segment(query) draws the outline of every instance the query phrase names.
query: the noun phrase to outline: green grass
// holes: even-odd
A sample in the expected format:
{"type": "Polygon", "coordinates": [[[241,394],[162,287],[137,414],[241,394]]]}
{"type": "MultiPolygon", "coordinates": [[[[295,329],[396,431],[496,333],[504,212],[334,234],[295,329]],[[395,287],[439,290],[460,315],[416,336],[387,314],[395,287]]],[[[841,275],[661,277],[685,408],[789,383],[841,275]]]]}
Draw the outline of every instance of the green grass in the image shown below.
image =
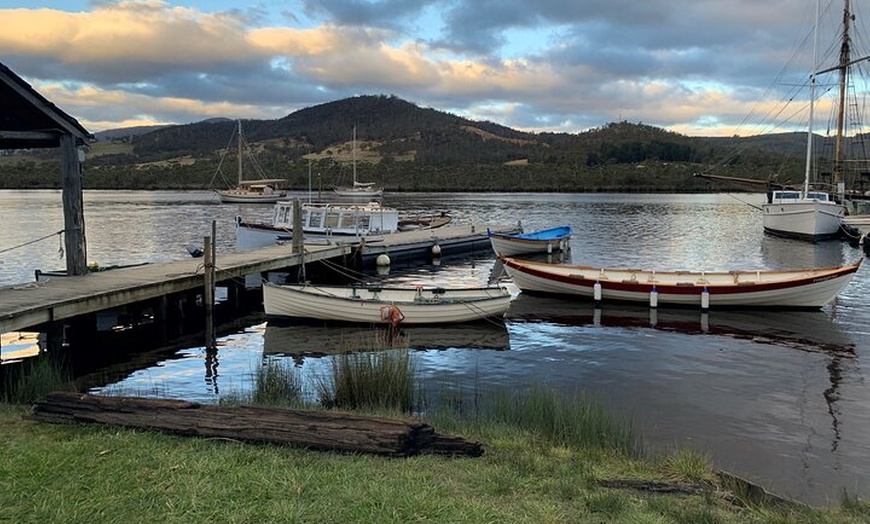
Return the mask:
{"type": "Polygon", "coordinates": [[[340,354],[334,357],[330,378],[318,382],[320,402],[325,408],[354,409],[403,413],[409,413],[413,405],[414,397],[414,373],[408,349],[373,353],[340,354]]]}
{"type": "Polygon", "coordinates": [[[693,483],[700,483],[713,484],[716,480],[716,474],[711,460],[708,455],[689,449],[679,449],[664,458],[664,463],[663,467],[669,479],[674,480],[684,480],[693,483]]]}
{"type": "Polygon", "coordinates": [[[459,459],[425,456],[403,459],[315,452],[273,445],[255,445],[93,426],[51,425],[23,419],[27,408],[0,404],[0,521],[20,523],[85,522],[91,523],[116,522],[358,522],[362,523],[437,522],[576,522],[749,523],[753,522],[846,523],[867,522],[870,512],[854,500],[847,509],[785,511],[736,507],[720,496],[674,496],[598,487],[596,479],[620,477],[664,479],[668,474],[650,462],[598,449],[557,446],[533,431],[494,423],[455,424],[456,434],[485,443],[484,457],[459,459]]]}
{"type": "Polygon", "coordinates": [[[629,421],[621,420],[606,410],[602,402],[592,396],[582,393],[567,394],[541,387],[535,387],[528,391],[496,393],[482,400],[478,415],[490,422],[510,425],[535,432],[556,445],[611,450],[631,456],[642,453],[642,444],[629,421]]]}
{"type": "Polygon", "coordinates": [[[65,370],[62,362],[48,354],[44,354],[34,358],[29,358],[19,367],[5,375],[0,393],[0,401],[17,404],[31,403],[42,398],[51,391],[73,391],[75,388],[68,374],[65,370]]]}
{"type": "MultiPolygon", "coordinates": [[[[192,438],[99,426],[55,425],[26,420],[27,405],[0,403],[0,523],[105,522],[350,522],[369,523],[440,522],[715,523],[851,524],[870,521],[870,504],[844,492],[840,507],[812,509],[796,505],[767,506],[719,480],[708,457],[691,450],[677,450],[664,457],[648,456],[630,423],[607,411],[601,401],[582,393],[566,394],[539,387],[531,390],[474,392],[472,408],[460,392],[425,416],[438,432],[481,442],[486,453],[478,458],[413,457],[405,459],[309,451],[285,446],[244,444],[223,439],[192,438]],[[658,494],[638,486],[663,484],[703,486],[703,492],[688,494],[658,494]],[[621,487],[604,487],[605,481],[621,487]]],[[[407,413],[413,399],[414,373],[408,350],[336,356],[330,384],[321,384],[319,404],[346,409],[350,404],[365,411],[407,413]]],[[[256,372],[250,402],[273,405],[303,406],[298,370],[278,362],[269,362],[256,372]]],[[[36,377],[51,385],[55,380],[36,371],[36,377]]]]}
{"type": "Polygon", "coordinates": [[[303,404],[303,395],[302,382],[291,360],[268,360],[256,370],[254,389],[251,402],[258,405],[281,406],[299,406],[303,404]]]}

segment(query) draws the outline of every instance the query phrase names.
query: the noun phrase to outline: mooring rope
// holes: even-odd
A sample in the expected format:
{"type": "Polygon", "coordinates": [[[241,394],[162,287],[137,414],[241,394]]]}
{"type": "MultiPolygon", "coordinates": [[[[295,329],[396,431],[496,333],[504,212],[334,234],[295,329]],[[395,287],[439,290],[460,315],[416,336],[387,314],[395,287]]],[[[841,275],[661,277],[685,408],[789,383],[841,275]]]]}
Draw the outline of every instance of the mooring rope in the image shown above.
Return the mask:
{"type": "MultiPolygon", "coordinates": [[[[49,234],[44,236],[21,244],[4,249],[0,249],[0,254],[1,254],[17,249],[33,244],[52,237],[56,235],[61,235],[68,230],[61,230],[54,233],[49,234]]],[[[63,248],[61,246],[61,253],[63,248]]]]}

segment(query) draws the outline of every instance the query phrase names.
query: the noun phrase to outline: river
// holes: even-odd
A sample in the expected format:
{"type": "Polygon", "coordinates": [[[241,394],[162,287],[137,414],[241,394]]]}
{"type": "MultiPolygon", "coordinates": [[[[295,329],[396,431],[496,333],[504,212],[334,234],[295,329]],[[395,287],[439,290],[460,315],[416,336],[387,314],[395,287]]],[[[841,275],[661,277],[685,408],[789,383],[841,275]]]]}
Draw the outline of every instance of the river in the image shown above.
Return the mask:
{"type": "MultiPolygon", "coordinates": [[[[416,368],[428,390],[545,385],[570,391],[587,390],[630,418],[652,448],[691,447],[708,454],[719,467],[757,482],[778,493],[814,504],[836,504],[843,489],[868,499],[870,493],[870,377],[862,364],[870,357],[870,269],[864,265],[841,295],[820,312],[780,313],[698,312],[605,305],[596,311],[590,304],[519,295],[502,326],[407,331],[416,368]]],[[[837,241],[813,244],[768,237],[761,231],[761,195],[493,194],[387,194],[384,203],[409,211],[448,211],[457,222],[521,223],[527,231],[569,223],[575,232],[567,258],[576,263],[658,269],[765,269],[839,265],[861,256],[860,251],[837,241]]],[[[186,245],[200,246],[216,221],[218,256],[235,248],[233,221],[238,214],[250,219],[267,219],[272,206],[220,204],[210,192],[85,191],[85,211],[88,260],[103,267],[188,257],[186,245]]],[[[284,353],[373,336],[373,332],[255,323],[220,340],[217,355],[207,355],[202,346],[183,347],[158,363],[94,388],[95,393],[154,394],[206,402],[249,390],[253,371],[266,358],[281,358],[284,353]]],[[[62,270],[62,206],[60,191],[0,191],[0,285],[33,283],[35,270],[62,270]]],[[[451,285],[482,285],[499,276],[499,265],[488,252],[390,272],[379,277],[387,282],[451,285]]],[[[327,369],[329,358],[294,358],[303,376],[313,377],[327,369]]]]}

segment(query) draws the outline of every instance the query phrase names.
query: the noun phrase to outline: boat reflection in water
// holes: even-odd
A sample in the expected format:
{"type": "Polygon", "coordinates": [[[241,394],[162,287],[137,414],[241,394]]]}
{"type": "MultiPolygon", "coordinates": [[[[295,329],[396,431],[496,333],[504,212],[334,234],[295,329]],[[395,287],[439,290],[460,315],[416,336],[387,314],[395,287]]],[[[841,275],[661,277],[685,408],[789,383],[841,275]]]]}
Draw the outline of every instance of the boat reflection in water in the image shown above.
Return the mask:
{"type": "Polygon", "coordinates": [[[267,323],[264,335],[264,355],[290,355],[300,365],[304,356],[319,357],[338,354],[403,348],[417,350],[472,349],[510,350],[508,330],[503,321],[490,319],[480,321],[434,326],[400,326],[396,329],[386,326],[327,322],[283,320],[277,321],[271,320],[267,323]]]}
{"type": "Polygon", "coordinates": [[[834,356],[850,358],[855,356],[855,344],[824,311],[762,311],[717,310],[710,312],[700,312],[696,309],[672,308],[651,308],[639,305],[623,304],[607,304],[597,308],[591,300],[539,296],[520,293],[512,302],[506,318],[510,322],[548,322],[561,325],[588,325],[631,328],[648,328],[690,334],[707,334],[749,340],[754,342],[789,347],[801,350],[827,353],[834,356]]]}

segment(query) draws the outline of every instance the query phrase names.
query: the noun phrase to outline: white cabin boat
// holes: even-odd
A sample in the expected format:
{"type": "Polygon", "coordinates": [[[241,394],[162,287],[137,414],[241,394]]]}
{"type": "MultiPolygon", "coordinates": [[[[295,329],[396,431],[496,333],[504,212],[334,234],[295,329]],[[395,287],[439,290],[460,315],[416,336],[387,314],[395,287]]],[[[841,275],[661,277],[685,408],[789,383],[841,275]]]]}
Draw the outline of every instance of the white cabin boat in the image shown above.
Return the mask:
{"type": "MultiPolygon", "coordinates": [[[[301,203],[301,225],[303,234],[308,241],[328,240],[334,242],[358,242],[362,238],[392,233],[399,230],[399,211],[395,208],[383,206],[376,201],[362,204],[332,203],[301,203]]],[[[236,225],[237,239],[237,249],[245,250],[274,245],[278,242],[291,240],[293,233],[293,201],[282,200],[275,204],[271,223],[247,222],[239,218],[236,225]]]]}
{"type": "Polygon", "coordinates": [[[772,235],[811,241],[816,241],[834,238],[839,235],[845,212],[844,206],[834,200],[832,195],[823,191],[811,191],[804,192],[796,190],[773,190],[768,201],[762,207],[764,231],[772,235]]]}

